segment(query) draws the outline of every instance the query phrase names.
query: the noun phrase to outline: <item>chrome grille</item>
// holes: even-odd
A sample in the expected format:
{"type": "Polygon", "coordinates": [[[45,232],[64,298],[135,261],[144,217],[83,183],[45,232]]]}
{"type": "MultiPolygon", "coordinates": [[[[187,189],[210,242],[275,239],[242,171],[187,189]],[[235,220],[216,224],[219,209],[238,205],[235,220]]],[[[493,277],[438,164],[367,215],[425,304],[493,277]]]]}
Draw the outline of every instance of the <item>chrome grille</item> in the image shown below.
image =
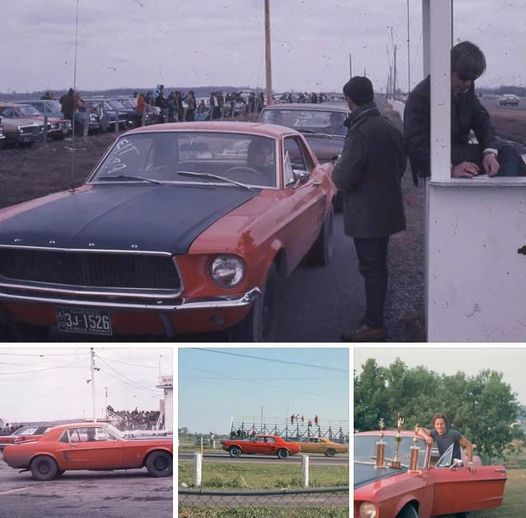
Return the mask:
{"type": "Polygon", "coordinates": [[[180,290],[181,282],[172,258],[167,256],[110,253],[16,249],[0,249],[0,276],[5,281],[21,283],[30,282],[99,288],[112,288],[166,290],[180,290]]]}

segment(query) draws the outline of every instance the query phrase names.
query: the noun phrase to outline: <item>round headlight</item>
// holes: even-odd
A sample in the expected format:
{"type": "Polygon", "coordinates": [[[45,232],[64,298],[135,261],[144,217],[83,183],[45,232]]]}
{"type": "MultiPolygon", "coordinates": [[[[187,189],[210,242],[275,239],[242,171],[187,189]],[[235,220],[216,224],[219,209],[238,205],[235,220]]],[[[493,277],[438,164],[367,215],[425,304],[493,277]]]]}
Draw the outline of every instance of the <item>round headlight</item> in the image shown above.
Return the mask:
{"type": "Polygon", "coordinates": [[[377,516],[376,506],[372,503],[368,502],[365,502],[360,505],[359,512],[359,518],[376,518],[377,516]]]}
{"type": "Polygon", "coordinates": [[[215,258],[210,267],[210,274],[214,282],[219,286],[223,288],[231,288],[237,286],[243,279],[245,272],[245,266],[243,261],[238,257],[230,255],[223,255],[215,258]]]}

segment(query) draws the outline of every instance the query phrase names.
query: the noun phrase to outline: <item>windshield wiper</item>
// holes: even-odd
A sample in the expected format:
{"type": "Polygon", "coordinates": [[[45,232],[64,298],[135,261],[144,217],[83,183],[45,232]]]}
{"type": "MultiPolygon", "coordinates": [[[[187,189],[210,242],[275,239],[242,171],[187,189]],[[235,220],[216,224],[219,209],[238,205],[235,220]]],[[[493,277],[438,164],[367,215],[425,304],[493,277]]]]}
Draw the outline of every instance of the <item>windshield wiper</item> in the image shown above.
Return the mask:
{"type": "Polygon", "coordinates": [[[157,184],[162,184],[162,182],[153,179],[136,176],[123,175],[119,175],[117,176],[107,177],[96,179],[99,181],[140,181],[157,184]]]}
{"type": "Polygon", "coordinates": [[[250,190],[254,189],[250,186],[245,184],[222,176],[209,173],[204,173],[188,171],[177,171],[177,174],[184,176],[193,176],[219,180],[250,190]]]}
{"type": "Polygon", "coordinates": [[[332,138],[339,135],[336,135],[317,130],[310,129],[304,128],[293,128],[302,133],[322,135],[332,138]]]}

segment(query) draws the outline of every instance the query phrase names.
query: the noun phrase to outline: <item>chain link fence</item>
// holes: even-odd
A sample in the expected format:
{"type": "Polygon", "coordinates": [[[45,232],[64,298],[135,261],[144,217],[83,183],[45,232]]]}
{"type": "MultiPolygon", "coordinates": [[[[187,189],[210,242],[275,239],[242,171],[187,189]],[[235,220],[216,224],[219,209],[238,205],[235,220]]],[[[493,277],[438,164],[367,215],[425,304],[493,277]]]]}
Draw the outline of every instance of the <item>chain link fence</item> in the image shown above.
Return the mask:
{"type": "Polygon", "coordinates": [[[282,489],[243,491],[232,490],[228,491],[184,488],[179,488],[178,499],[179,510],[178,514],[179,518],[303,518],[343,518],[349,516],[349,486],[344,486],[333,487],[294,489],[282,489]]]}

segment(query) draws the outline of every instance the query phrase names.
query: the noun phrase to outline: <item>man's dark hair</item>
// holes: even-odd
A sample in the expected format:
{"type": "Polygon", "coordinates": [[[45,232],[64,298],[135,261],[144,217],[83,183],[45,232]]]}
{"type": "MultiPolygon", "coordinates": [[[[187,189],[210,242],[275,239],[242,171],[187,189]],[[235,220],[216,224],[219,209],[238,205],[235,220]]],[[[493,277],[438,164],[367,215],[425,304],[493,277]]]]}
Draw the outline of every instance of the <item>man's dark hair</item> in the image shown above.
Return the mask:
{"type": "Polygon", "coordinates": [[[432,421],[433,426],[435,425],[435,421],[438,419],[443,419],[446,425],[446,427],[449,427],[448,419],[447,419],[446,415],[441,413],[438,413],[434,415],[432,421]]]}
{"type": "Polygon", "coordinates": [[[372,83],[367,77],[359,76],[354,76],[343,86],[343,92],[345,96],[353,101],[356,105],[360,106],[372,102],[374,99],[374,93],[372,83]]]}
{"type": "Polygon", "coordinates": [[[482,75],[486,68],[486,62],[485,57],[480,48],[468,41],[457,43],[451,50],[451,71],[456,73],[462,78],[474,80],[482,75]]]}

